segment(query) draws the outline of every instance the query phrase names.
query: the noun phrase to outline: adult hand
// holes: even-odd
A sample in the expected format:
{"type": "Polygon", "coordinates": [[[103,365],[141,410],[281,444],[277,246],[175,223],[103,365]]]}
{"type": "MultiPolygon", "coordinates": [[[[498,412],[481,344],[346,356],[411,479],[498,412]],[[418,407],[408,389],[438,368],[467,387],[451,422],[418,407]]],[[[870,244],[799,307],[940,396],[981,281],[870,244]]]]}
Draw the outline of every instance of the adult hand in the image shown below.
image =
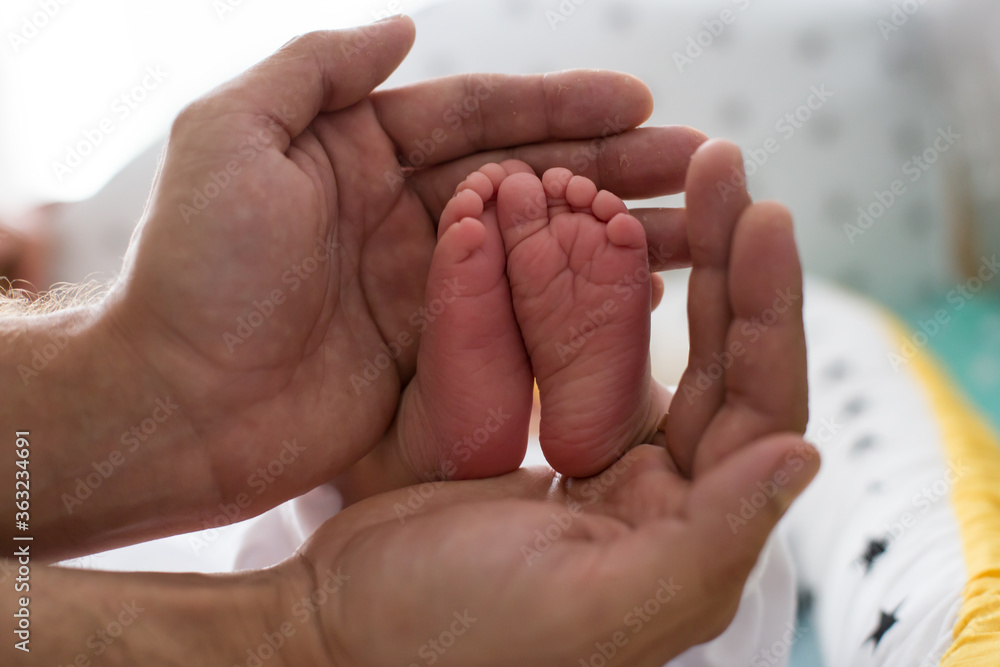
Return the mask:
{"type": "MultiPolygon", "coordinates": [[[[272,569],[227,575],[101,572],[64,568],[35,568],[32,572],[32,654],[47,664],[76,664],[94,653],[125,664],[240,664],[381,666],[385,665],[538,666],[597,664],[657,667],[689,647],[720,634],[734,614],[746,579],[776,521],[816,471],[815,451],[787,434],[751,443],[690,483],[678,475],[663,448],[645,446],[635,449],[601,475],[590,480],[556,481],[551,471],[523,470],[498,479],[434,484],[384,494],[356,504],[324,524],[298,555],[272,569]],[[758,481],[788,479],[739,530],[732,530],[727,517],[741,511],[741,500],[759,494],[758,481]],[[119,628],[113,642],[101,628],[119,628]]],[[[0,651],[0,659],[16,662],[21,654],[10,641],[0,651]]],[[[8,614],[7,633],[17,628],[17,619],[8,614]]],[[[11,560],[0,565],[17,570],[11,560]]]]}
{"type": "Polygon", "coordinates": [[[487,665],[568,665],[589,664],[660,665],[692,646],[717,636],[733,618],[746,580],[773,526],[818,470],[819,454],[801,440],[807,413],[805,347],[801,311],[801,273],[788,211],[774,204],[752,204],[742,185],[729,192],[716,186],[742,174],[742,156],[733,144],[715,141],[703,145],[693,157],[687,183],[689,239],[694,267],[688,298],[693,342],[690,366],[673,401],[661,444],[635,447],[601,475],[588,480],[558,479],[552,472],[522,470],[497,480],[427,484],[376,496],[348,508],[324,525],[288,565],[315,588],[340,573],[342,584],[319,614],[322,655],[333,664],[379,665],[392,664],[487,665]],[[780,291],[792,302],[776,310],[774,300],[780,291]],[[748,337],[744,323],[768,323],[748,337]],[[719,364],[718,372],[705,370],[710,360],[719,364]]]}
{"type": "MultiPolygon", "coordinates": [[[[421,324],[424,286],[440,210],[460,181],[482,163],[516,156],[539,170],[559,164],[577,167],[602,186],[626,197],[654,196],[680,190],[690,155],[703,137],[682,127],[627,131],[646,119],[653,104],[646,86],[626,75],[592,71],[535,76],[459,76],[372,94],[409,50],[415,31],[408,18],[396,18],[360,29],[310,34],[295,40],[255,68],[183,110],[173,127],[148,208],[136,234],[108,311],[125,353],[150,379],[147,395],[169,395],[179,407],[172,428],[184,431],[173,453],[187,461],[192,476],[207,481],[200,517],[173,518],[172,530],[196,528],[212,508],[238,506],[241,520],[329,480],[362,457],[382,435],[393,417],[400,390],[413,374],[421,324]],[[398,155],[412,164],[401,170],[398,155]],[[243,495],[253,506],[236,502],[243,495]]],[[[652,232],[673,244],[681,217],[675,212],[644,213],[652,232]]],[[[661,253],[683,263],[684,245],[667,250],[661,253]]],[[[158,515],[170,515],[170,507],[159,506],[158,515]]]]}
{"type": "Polygon", "coordinates": [[[693,156],[685,185],[688,245],[693,266],[688,287],[689,361],[671,404],[660,444],[666,446],[677,468],[690,477],[708,469],[750,440],[778,432],[805,433],[808,417],[808,392],[806,346],[802,309],[803,305],[802,272],[795,243],[791,215],[782,205],[771,202],[752,203],[747,189],[742,156],[735,144],[715,139],[702,145],[693,156]]]}
{"type": "Polygon", "coordinates": [[[818,469],[816,452],[792,434],[753,442],[691,482],[678,474],[665,449],[647,445],[632,450],[603,474],[589,480],[555,481],[552,471],[522,470],[500,479],[423,485],[376,496],[344,510],[321,528],[296,558],[281,566],[282,579],[300,582],[312,599],[331,599],[318,610],[319,639],[311,644],[310,663],[365,666],[430,664],[463,666],[592,664],[591,658],[602,653],[608,664],[659,666],[690,647],[715,637],[731,622],[747,578],[772,527],[818,469]],[[728,518],[741,512],[741,500],[759,494],[758,482],[786,481],[755,515],[734,530],[728,518]]]}

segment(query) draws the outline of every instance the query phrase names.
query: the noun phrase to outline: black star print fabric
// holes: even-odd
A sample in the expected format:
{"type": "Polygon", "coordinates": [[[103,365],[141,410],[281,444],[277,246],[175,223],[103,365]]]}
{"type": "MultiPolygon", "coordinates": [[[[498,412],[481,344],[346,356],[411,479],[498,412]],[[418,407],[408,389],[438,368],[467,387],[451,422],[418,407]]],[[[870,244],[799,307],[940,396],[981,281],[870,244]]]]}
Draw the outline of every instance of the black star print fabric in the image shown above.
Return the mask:
{"type": "Polygon", "coordinates": [[[955,633],[969,632],[976,624],[962,625],[963,593],[970,576],[955,492],[962,483],[975,476],[975,466],[957,464],[952,448],[964,436],[955,430],[960,419],[940,406],[941,395],[952,390],[923,375],[915,358],[895,368],[889,360],[900,354],[903,336],[885,314],[857,299],[824,288],[813,290],[816,311],[806,311],[807,332],[821,330],[825,336],[810,339],[810,428],[806,436],[819,447],[824,464],[812,486],[792,508],[785,522],[798,571],[798,587],[813,592],[812,619],[823,659],[821,663],[789,663],[789,667],[952,667],[984,664],[1000,666],[1000,660],[959,663],[941,659],[957,647],[955,633]]]}
{"type": "Polygon", "coordinates": [[[871,572],[875,562],[886,552],[890,543],[889,538],[881,538],[869,542],[865,551],[860,558],[859,561],[863,566],[866,574],[871,572]]]}
{"type": "Polygon", "coordinates": [[[896,615],[898,608],[890,612],[881,611],[877,627],[867,639],[865,643],[871,642],[873,645],[873,650],[877,649],[884,636],[896,625],[899,619],[896,615]]]}

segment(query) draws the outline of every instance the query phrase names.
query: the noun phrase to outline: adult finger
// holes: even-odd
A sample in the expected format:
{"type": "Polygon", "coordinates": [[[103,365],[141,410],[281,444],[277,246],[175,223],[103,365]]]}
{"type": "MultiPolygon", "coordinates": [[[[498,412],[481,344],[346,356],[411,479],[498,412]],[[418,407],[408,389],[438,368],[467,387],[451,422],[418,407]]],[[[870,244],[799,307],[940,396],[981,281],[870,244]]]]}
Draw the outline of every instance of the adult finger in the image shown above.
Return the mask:
{"type": "Polygon", "coordinates": [[[704,144],[693,157],[687,180],[687,235],[692,267],[688,290],[688,311],[690,347],[688,364],[679,384],[666,425],[666,440],[671,453],[683,471],[690,472],[698,445],[707,427],[721,406],[725,396],[725,384],[720,378],[725,369],[720,359],[725,359],[727,338],[732,318],[729,294],[729,268],[732,237],[739,216],[750,203],[743,176],[742,158],[738,147],[728,142],[716,140],[704,144]],[[735,178],[741,185],[724,188],[735,178]]]}
{"type": "Polygon", "coordinates": [[[711,466],[749,441],[769,433],[780,432],[804,433],[808,419],[808,394],[806,348],[802,311],[802,273],[795,242],[791,216],[786,208],[773,202],[752,205],[743,213],[734,232],[729,275],[729,294],[733,317],[725,347],[733,360],[725,373],[725,402],[709,424],[695,457],[694,473],[711,466]]]}
{"type": "Polygon", "coordinates": [[[684,188],[685,178],[692,156],[705,139],[702,133],[688,127],[661,127],[632,129],[616,136],[600,137],[600,128],[594,127],[589,139],[546,142],[489,151],[457,159],[444,164],[414,172],[408,180],[411,187],[418,193],[433,218],[437,218],[459,183],[484,164],[516,158],[528,164],[538,175],[553,167],[563,167],[591,179],[599,189],[606,189],[625,199],[641,199],[677,193],[684,188]]]}
{"type": "Polygon", "coordinates": [[[692,645],[713,639],[727,627],[735,614],[745,583],[778,521],[815,476],[819,466],[819,453],[797,436],[784,434],[758,441],[720,462],[693,481],[683,512],[640,525],[633,534],[603,547],[612,575],[595,581],[595,591],[608,603],[623,601],[626,609],[655,601],[660,612],[652,617],[642,633],[631,637],[626,649],[629,665],[660,665],[692,645]],[[742,514],[744,502],[756,503],[753,517],[742,514]]]}
{"type": "Polygon", "coordinates": [[[629,212],[641,222],[646,232],[650,266],[651,271],[664,271],[690,267],[691,257],[687,236],[687,213],[685,209],[660,208],[633,208],[629,212]]]}
{"type": "Polygon", "coordinates": [[[470,74],[447,77],[380,92],[371,97],[383,128],[395,143],[405,164],[415,167],[433,166],[475,153],[501,148],[545,141],[608,136],[636,127],[649,117],[653,104],[651,92],[640,80],[628,74],[598,70],[573,70],[539,75],[470,74]]]}
{"type": "Polygon", "coordinates": [[[268,128],[279,134],[273,144],[284,153],[293,138],[297,136],[322,112],[330,112],[345,108],[363,99],[393,72],[411,48],[415,34],[413,22],[407,17],[394,17],[376,23],[344,30],[312,32],[293,39],[272,55],[239,76],[192,103],[179,115],[175,127],[210,118],[230,118],[241,115],[251,118],[262,128],[268,128]]]}

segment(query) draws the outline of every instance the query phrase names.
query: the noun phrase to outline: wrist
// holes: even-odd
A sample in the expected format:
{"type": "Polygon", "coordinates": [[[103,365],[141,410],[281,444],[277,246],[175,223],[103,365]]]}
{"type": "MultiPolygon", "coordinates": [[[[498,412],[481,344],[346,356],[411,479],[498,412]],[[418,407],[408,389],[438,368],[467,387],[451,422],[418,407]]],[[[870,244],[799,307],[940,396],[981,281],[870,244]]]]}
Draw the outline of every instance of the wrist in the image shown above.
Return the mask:
{"type": "Polygon", "coordinates": [[[34,573],[31,591],[31,652],[38,663],[69,664],[243,665],[264,663],[272,667],[326,664],[315,643],[317,636],[311,626],[304,627],[291,615],[292,599],[299,597],[298,580],[286,578],[280,568],[234,575],[94,572],[57,568],[42,568],[34,573]]]}
{"type": "MultiPolygon", "coordinates": [[[[5,385],[12,389],[11,401],[0,409],[4,438],[18,432],[29,432],[31,490],[30,533],[35,539],[38,557],[45,560],[58,560],[168,534],[193,521],[205,497],[197,492],[208,483],[197,476],[205,467],[191,464],[197,453],[189,444],[188,429],[175,397],[137,363],[105,304],[42,315],[6,319],[1,322],[4,342],[0,362],[5,385]]],[[[7,448],[0,461],[4,487],[14,483],[13,448],[7,448]]]]}

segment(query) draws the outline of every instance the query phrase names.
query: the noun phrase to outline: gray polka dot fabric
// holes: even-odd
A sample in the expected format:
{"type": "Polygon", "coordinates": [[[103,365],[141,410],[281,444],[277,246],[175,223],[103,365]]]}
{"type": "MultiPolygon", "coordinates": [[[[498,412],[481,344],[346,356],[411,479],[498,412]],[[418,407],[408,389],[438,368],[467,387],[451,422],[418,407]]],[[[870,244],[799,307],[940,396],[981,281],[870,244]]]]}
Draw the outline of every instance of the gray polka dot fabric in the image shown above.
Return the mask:
{"type": "Polygon", "coordinates": [[[888,0],[722,0],[712,3],[651,0],[488,0],[443,3],[417,15],[418,39],[412,54],[390,81],[397,83],[469,71],[522,73],[576,67],[599,67],[627,71],[641,77],[654,91],[656,108],[650,123],[690,125],[737,142],[746,152],[753,196],[781,200],[793,210],[806,270],[850,285],[892,305],[904,305],[918,298],[918,278],[945,286],[955,281],[955,230],[949,219],[946,188],[952,156],[933,149],[939,130],[950,127],[961,135],[960,124],[934,101],[926,72],[925,21],[919,11],[897,30],[886,32],[894,4],[888,0]],[[921,212],[918,235],[908,221],[917,206],[921,212]],[[773,152],[762,150],[771,139],[773,152]]]}

